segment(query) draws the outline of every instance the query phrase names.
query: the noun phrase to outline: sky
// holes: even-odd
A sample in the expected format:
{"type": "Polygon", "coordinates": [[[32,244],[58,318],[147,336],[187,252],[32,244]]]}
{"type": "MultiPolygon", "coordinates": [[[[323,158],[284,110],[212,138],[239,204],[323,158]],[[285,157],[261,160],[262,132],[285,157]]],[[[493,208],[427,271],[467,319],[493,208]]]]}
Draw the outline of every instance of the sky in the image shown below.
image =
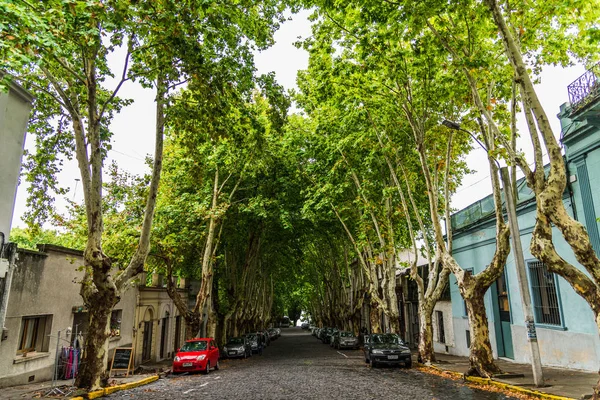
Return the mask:
{"type": "MultiPolygon", "coordinates": [[[[109,152],[109,162],[114,160],[122,169],[135,174],[141,174],[151,171],[144,162],[144,157],[154,152],[154,137],[155,117],[154,90],[142,88],[138,83],[126,82],[119,93],[122,98],[130,98],[135,101],[114,118],[111,128],[114,133],[113,149],[109,152]]],[[[308,53],[292,45],[300,38],[307,38],[312,34],[308,17],[311,11],[302,11],[283,24],[275,34],[275,44],[270,48],[255,55],[255,62],[258,74],[262,74],[274,71],[278,82],[287,89],[296,88],[296,72],[308,68],[308,53]]],[[[586,71],[582,65],[566,69],[555,67],[545,68],[536,89],[551,122],[556,136],[560,135],[560,124],[556,116],[561,105],[568,100],[567,86],[586,71]]],[[[467,158],[467,165],[475,172],[465,178],[452,199],[452,208],[459,210],[492,193],[485,153],[482,149],[475,148],[467,158]]],[[[67,198],[80,202],[83,198],[81,188],[78,184],[79,174],[76,162],[67,163],[59,178],[63,185],[70,188],[67,198]]],[[[18,189],[13,222],[13,226],[25,226],[21,219],[26,209],[27,186],[24,181],[18,189]]],[[[122,70],[125,53],[121,50],[112,54],[109,62],[116,71],[122,70]]],[[[518,145],[531,160],[531,144],[523,138],[519,140],[518,145]]],[[[522,115],[517,125],[522,133],[527,131],[522,115]]],[[[57,198],[56,203],[59,209],[64,209],[66,202],[57,198]]],[[[108,88],[116,86],[117,82],[108,80],[106,84],[108,88]]],[[[26,140],[26,147],[32,149],[32,140],[26,140]]]]}

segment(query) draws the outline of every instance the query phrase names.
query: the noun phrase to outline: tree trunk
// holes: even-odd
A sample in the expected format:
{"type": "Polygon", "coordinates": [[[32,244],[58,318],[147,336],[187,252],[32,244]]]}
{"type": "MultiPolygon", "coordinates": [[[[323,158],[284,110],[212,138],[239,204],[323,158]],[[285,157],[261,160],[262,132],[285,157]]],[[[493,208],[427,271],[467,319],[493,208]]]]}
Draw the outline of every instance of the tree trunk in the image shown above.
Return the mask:
{"type": "Polygon", "coordinates": [[[89,321],[88,329],[85,339],[85,347],[81,363],[81,367],[77,376],[75,385],[80,388],[88,389],[88,390],[101,387],[107,382],[105,367],[108,361],[108,340],[110,336],[108,329],[112,310],[118,299],[113,291],[108,291],[104,293],[96,292],[93,296],[93,301],[85,302],[88,309],[89,321]]]}
{"type": "Polygon", "coordinates": [[[379,305],[376,301],[372,301],[371,303],[370,310],[370,322],[371,328],[370,333],[374,334],[375,333],[381,333],[381,321],[380,314],[379,305]]]}
{"type": "Polygon", "coordinates": [[[466,375],[473,375],[486,378],[490,378],[494,375],[502,372],[497,366],[494,361],[489,335],[488,321],[485,309],[484,298],[484,293],[480,290],[473,290],[465,299],[470,327],[471,346],[470,347],[470,367],[466,375]]]}
{"type": "Polygon", "coordinates": [[[429,364],[436,361],[433,343],[432,311],[432,308],[425,307],[423,303],[419,301],[419,318],[420,322],[419,331],[419,339],[418,348],[420,363],[429,364]]]}

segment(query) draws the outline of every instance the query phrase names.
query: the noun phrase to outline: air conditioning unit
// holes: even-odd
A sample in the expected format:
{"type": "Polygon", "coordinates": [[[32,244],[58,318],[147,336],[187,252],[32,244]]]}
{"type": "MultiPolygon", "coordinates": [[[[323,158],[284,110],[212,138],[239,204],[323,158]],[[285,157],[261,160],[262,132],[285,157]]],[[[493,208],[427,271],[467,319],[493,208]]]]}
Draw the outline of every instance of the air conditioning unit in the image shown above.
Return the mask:
{"type": "Polygon", "coordinates": [[[5,278],[6,275],[8,271],[9,265],[9,260],[5,259],[0,259],[0,278],[5,278]]]}

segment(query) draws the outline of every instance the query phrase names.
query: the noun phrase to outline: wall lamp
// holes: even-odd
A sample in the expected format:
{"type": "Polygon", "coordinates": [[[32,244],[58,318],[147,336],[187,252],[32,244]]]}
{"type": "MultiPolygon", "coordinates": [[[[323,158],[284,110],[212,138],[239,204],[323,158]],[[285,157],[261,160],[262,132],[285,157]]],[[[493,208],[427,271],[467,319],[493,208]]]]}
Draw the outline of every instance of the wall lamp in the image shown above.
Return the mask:
{"type": "MultiPolygon", "coordinates": [[[[460,124],[457,123],[446,119],[442,120],[442,125],[450,129],[464,132],[470,135],[471,138],[478,143],[481,148],[489,155],[488,149],[486,147],[473,133],[465,129],[461,128],[460,124]]],[[[494,158],[492,158],[496,164],[500,167],[500,165],[498,161],[494,158]]]]}

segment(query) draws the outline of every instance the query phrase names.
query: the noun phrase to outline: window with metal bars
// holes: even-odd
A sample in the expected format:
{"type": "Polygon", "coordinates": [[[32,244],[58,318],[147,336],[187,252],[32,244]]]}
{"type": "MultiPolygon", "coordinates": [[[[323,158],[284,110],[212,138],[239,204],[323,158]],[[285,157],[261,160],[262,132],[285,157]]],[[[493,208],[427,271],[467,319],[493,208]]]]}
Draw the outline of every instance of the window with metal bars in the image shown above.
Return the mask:
{"type": "Polygon", "coordinates": [[[530,279],[530,283],[532,291],[533,303],[535,322],[539,324],[556,325],[561,325],[560,307],[557,289],[557,285],[556,281],[557,277],[554,273],[549,272],[544,263],[540,261],[532,261],[528,263],[530,279]]]}

